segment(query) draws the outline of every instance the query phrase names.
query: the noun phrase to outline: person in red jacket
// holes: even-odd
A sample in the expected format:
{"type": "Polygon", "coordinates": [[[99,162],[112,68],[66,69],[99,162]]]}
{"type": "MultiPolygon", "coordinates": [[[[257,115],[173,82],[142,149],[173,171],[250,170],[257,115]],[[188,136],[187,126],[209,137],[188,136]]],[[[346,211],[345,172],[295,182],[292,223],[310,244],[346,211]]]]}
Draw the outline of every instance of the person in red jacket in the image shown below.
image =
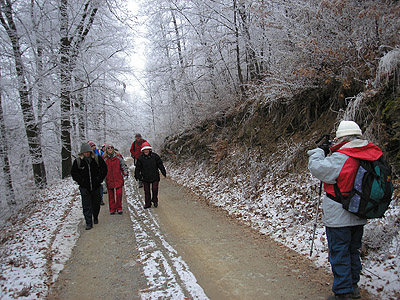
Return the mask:
{"type": "MultiPolygon", "coordinates": [[[[141,150],[143,143],[147,142],[146,140],[142,139],[142,137],[140,133],[136,133],[134,142],[132,144],[130,150],[131,156],[134,160],[134,166],[136,166],[138,158],[142,154],[141,150]]],[[[143,187],[143,184],[141,180],[138,181],[139,184],[139,188],[143,187]]]]}
{"type": "Polygon", "coordinates": [[[131,146],[130,150],[131,156],[134,160],[134,164],[136,167],[137,160],[142,153],[141,151],[142,145],[144,142],[148,142],[146,140],[142,139],[142,137],[140,133],[138,133],[135,135],[135,139],[131,146]]]}
{"type": "Polygon", "coordinates": [[[359,125],[353,121],[340,121],[332,148],[327,143],[308,151],[309,159],[308,167],[312,175],[324,183],[325,196],[322,202],[322,220],[326,228],[329,260],[333,275],[333,281],[332,290],[335,294],[329,296],[326,300],[349,300],[361,298],[358,285],[362,268],[360,256],[364,226],[368,219],[361,218],[344,209],[341,202],[336,198],[335,183],[343,195],[348,196],[353,187],[359,165],[359,159],[371,161],[377,160],[383,154],[381,149],[363,138],[359,125]]]}
{"type": "Polygon", "coordinates": [[[127,177],[129,173],[128,168],[124,160],[120,154],[115,151],[114,147],[111,143],[107,143],[105,153],[103,154],[103,158],[106,163],[108,171],[106,178],[106,183],[108,192],[109,204],[109,210],[111,215],[113,215],[117,212],[118,214],[122,214],[122,188],[124,184],[124,176],[127,177]]]}

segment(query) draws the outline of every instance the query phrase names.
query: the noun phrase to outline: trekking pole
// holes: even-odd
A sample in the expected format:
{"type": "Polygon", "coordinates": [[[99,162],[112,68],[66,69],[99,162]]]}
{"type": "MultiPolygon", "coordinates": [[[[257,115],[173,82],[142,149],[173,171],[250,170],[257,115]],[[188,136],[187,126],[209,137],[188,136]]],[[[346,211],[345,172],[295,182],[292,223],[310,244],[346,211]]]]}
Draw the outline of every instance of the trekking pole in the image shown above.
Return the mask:
{"type": "MultiPolygon", "coordinates": [[[[314,243],[315,238],[316,230],[318,220],[319,212],[318,214],[320,202],[321,201],[322,187],[323,182],[321,180],[320,182],[319,194],[315,212],[315,220],[313,232],[311,247],[310,252],[310,257],[312,256],[314,243]]],[[[331,146],[330,135],[326,134],[324,134],[315,142],[317,145],[322,141],[323,141],[322,145],[325,145],[329,147],[331,146]]]]}
{"type": "Polygon", "coordinates": [[[313,232],[312,241],[310,252],[310,257],[312,256],[314,243],[316,231],[318,218],[319,212],[318,214],[320,202],[322,191],[322,181],[320,181],[320,183],[319,194],[317,203],[315,211],[315,220],[313,232]]]}

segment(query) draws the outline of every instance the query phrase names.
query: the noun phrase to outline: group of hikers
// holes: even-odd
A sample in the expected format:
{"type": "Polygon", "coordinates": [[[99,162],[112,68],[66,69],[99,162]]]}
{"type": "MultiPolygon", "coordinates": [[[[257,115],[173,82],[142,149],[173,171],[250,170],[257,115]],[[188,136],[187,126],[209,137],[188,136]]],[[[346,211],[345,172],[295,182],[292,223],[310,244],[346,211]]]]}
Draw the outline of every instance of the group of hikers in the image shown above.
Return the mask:
{"type": "MultiPolygon", "coordinates": [[[[367,219],[356,215],[343,208],[338,198],[336,191],[339,189],[341,195],[347,196],[353,187],[360,160],[375,161],[383,155],[380,148],[364,139],[359,125],[352,121],[342,121],[338,126],[333,144],[324,144],[308,152],[309,158],[308,168],[313,175],[324,183],[325,196],[322,203],[323,214],[322,219],[325,226],[329,252],[329,260],[334,278],[332,289],[334,295],[329,296],[327,300],[341,299],[347,300],[360,298],[360,291],[358,286],[361,270],[360,251],[364,225],[367,223],[367,219]]],[[[98,223],[98,215],[100,208],[100,186],[105,177],[110,201],[110,213],[122,213],[121,200],[122,195],[123,177],[128,175],[128,170],[123,158],[114,148],[112,144],[105,144],[105,150],[102,156],[96,157],[95,152],[88,143],[83,143],[78,158],[74,161],[71,173],[74,180],[78,182],[82,197],[83,212],[86,220],[86,229],[92,228],[92,217],[94,223],[98,223]],[[114,203],[114,189],[117,196],[114,203]]],[[[145,209],[150,208],[152,202],[156,208],[158,204],[158,185],[160,180],[159,169],[165,177],[166,172],[160,157],[152,151],[150,144],[137,134],[130,150],[135,166],[135,177],[144,188],[145,194],[145,209]]]]}
{"type": "MultiPolygon", "coordinates": [[[[125,160],[112,143],[105,143],[99,150],[93,141],[83,142],[77,157],[72,164],[71,175],[74,181],[78,183],[81,195],[83,212],[86,224],[86,230],[92,229],[94,224],[98,224],[98,218],[100,210],[100,206],[104,205],[103,198],[103,181],[105,180],[106,191],[104,193],[108,193],[109,207],[109,211],[111,215],[117,214],[122,215],[123,211],[122,206],[122,202],[123,188],[125,180],[129,175],[129,170],[125,160]]],[[[160,179],[159,170],[166,178],[166,171],[160,156],[152,151],[152,146],[137,133],[130,149],[131,155],[134,161],[135,169],[135,178],[139,183],[139,187],[144,187],[145,199],[144,209],[150,208],[153,202],[155,208],[158,206],[158,188],[160,179]]]]}

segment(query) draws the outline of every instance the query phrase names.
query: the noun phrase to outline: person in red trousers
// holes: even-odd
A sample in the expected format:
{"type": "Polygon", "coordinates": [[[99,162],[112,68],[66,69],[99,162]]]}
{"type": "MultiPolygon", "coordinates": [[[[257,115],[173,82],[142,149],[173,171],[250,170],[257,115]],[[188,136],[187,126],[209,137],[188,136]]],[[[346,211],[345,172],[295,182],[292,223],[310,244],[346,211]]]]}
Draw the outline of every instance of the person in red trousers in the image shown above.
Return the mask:
{"type": "Polygon", "coordinates": [[[114,147],[111,143],[107,143],[105,153],[103,154],[103,158],[106,163],[108,171],[106,178],[106,183],[108,192],[109,204],[109,210],[111,215],[114,215],[115,213],[122,214],[122,188],[124,184],[124,177],[128,177],[129,172],[126,164],[121,154],[115,151],[114,147]]]}

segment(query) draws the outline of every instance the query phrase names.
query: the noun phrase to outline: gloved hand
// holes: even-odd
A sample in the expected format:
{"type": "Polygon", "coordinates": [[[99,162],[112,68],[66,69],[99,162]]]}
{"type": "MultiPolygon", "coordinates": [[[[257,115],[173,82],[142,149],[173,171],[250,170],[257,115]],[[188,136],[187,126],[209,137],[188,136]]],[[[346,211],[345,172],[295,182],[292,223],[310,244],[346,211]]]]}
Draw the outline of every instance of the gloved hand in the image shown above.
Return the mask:
{"type": "Polygon", "coordinates": [[[323,151],[324,149],[325,157],[330,153],[330,145],[328,143],[324,143],[318,146],[319,149],[320,147],[323,151]]]}

